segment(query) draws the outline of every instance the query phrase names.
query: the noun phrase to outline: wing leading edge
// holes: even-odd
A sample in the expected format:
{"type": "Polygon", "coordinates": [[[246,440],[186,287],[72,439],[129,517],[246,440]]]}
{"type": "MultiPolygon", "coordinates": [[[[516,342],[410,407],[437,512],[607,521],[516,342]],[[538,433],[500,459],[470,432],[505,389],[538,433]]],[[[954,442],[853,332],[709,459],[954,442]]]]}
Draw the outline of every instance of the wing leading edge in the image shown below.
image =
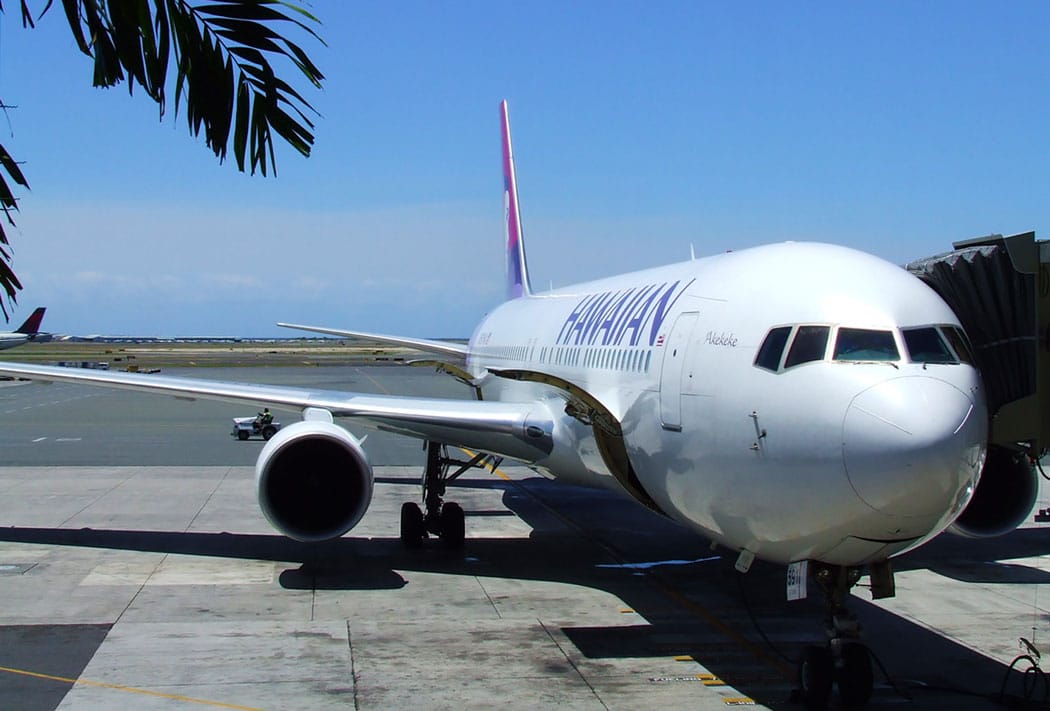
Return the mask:
{"type": "Polygon", "coordinates": [[[552,451],[553,415],[544,402],[503,402],[373,395],[327,390],[313,391],[290,387],[141,374],[83,370],[0,361],[0,374],[46,382],[68,382],[169,395],[186,400],[205,399],[302,410],[313,408],[329,411],[333,417],[347,418],[381,429],[429,440],[481,450],[531,463],[541,460],[552,451]]]}

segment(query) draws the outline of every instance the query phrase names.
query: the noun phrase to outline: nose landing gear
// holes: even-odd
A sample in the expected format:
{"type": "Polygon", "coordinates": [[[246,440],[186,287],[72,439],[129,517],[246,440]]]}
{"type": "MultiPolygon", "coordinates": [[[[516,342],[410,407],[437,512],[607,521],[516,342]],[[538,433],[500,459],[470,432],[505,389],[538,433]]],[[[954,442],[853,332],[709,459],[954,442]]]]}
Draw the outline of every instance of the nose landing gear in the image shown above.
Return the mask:
{"type": "Polygon", "coordinates": [[[845,708],[857,708],[865,705],[870,699],[874,684],[871,656],[867,647],[860,641],[861,627],[856,617],[847,610],[845,604],[850,589],[859,580],[861,572],[859,568],[814,563],[813,577],[824,594],[827,611],[825,622],[828,643],[824,646],[809,646],[804,649],[798,667],[798,680],[802,698],[808,710],[827,709],[833,687],[837,685],[841,705],[845,708]]]}
{"type": "Polygon", "coordinates": [[[498,467],[501,459],[481,452],[467,462],[449,458],[446,446],[429,440],[426,444],[427,459],[422,479],[422,497],[424,509],[414,502],[406,502],[402,505],[400,523],[400,538],[405,547],[416,548],[420,547],[429,534],[441,538],[447,547],[455,549],[463,547],[465,539],[465,513],[458,503],[443,500],[447,484],[474,467],[498,467]],[[459,465],[458,469],[450,473],[452,465],[459,465]]]}

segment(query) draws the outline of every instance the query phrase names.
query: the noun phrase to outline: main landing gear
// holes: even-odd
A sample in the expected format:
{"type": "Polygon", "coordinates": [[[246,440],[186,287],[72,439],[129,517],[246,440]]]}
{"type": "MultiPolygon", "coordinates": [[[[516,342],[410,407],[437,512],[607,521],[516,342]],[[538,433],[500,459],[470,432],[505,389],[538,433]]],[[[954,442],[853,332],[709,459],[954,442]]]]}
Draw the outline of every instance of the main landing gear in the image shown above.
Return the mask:
{"type": "Polygon", "coordinates": [[[449,458],[446,446],[429,440],[426,444],[427,459],[422,479],[422,491],[423,509],[416,502],[406,502],[401,506],[400,537],[405,547],[418,548],[429,535],[440,537],[447,547],[457,549],[463,546],[465,539],[465,515],[461,505],[443,499],[448,484],[473,467],[498,466],[501,459],[480,452],[467,462],[449,458]],[[453,465],[458,465],[458,469],[450,473],[453,465]]]}
{"type": "Polygon", "coordinates": [[[813,572],[813,578],[824,594],[827,609],[826,628],[828,643],[824,646],[809,646],[804,649],[798,667],[798,678],[802,698],[807,709],[827,709],[833,685],[837,685],[842,708],[863,707],[871,697],[874,681],[871,656],[867,647],[860,641],[861,627],[856,617],[847,611],[845,604],[850,589],[860,579],[860,568],[838,566],[816,563],[813,572]]]}

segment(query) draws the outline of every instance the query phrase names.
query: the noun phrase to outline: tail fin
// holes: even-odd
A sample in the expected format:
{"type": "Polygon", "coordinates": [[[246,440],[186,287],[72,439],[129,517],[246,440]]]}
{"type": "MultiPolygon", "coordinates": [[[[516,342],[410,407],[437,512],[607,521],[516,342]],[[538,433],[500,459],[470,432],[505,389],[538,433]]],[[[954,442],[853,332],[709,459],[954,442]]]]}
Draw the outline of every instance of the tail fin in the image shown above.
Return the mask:
{"type": "Polygon", "coordinates": [[[16,331],[17,333],[33,335],[39,332],[46,308],[38,306],[20,327],[16,331]]]}
{"type": "Polygon", "coordinates": [[[504,187],[504,195],[507,241],[507,295],[509,299],[530,295],[531,289],[528,273],[521,227],[513,154],[512,151],[507,103],[504,99],[500,105],[501,116],[504,187]]]}

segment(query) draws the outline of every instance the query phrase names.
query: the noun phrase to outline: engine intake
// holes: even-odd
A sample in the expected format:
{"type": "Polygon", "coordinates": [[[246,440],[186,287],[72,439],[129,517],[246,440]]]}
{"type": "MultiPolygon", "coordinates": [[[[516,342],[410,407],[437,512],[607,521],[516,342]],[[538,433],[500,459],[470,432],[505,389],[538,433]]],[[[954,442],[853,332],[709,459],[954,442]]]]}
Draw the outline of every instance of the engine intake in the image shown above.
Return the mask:
{"type": "Polygon", "coordinates": [[[274,528],[293,539],[306,542],[314,542],[337,538],[352,529],[364,515],[371,501],[373,490],[373,472],[367,457],[358,440],[346,430],[329,422],[303,421],[282,429],[264,446],[256,465],[256,484],[258,500],[263,513],[274,528]]]}
{"type": "Polygon", "coordinates": [[[977,489],[966,508],[949,529],[955,533],[974,538],[994,537],[1011,532],[1025,521],[1034,507],[1039,488],[1038,476],[1024,455],[999,446],[989,446],[977,489]]]}

